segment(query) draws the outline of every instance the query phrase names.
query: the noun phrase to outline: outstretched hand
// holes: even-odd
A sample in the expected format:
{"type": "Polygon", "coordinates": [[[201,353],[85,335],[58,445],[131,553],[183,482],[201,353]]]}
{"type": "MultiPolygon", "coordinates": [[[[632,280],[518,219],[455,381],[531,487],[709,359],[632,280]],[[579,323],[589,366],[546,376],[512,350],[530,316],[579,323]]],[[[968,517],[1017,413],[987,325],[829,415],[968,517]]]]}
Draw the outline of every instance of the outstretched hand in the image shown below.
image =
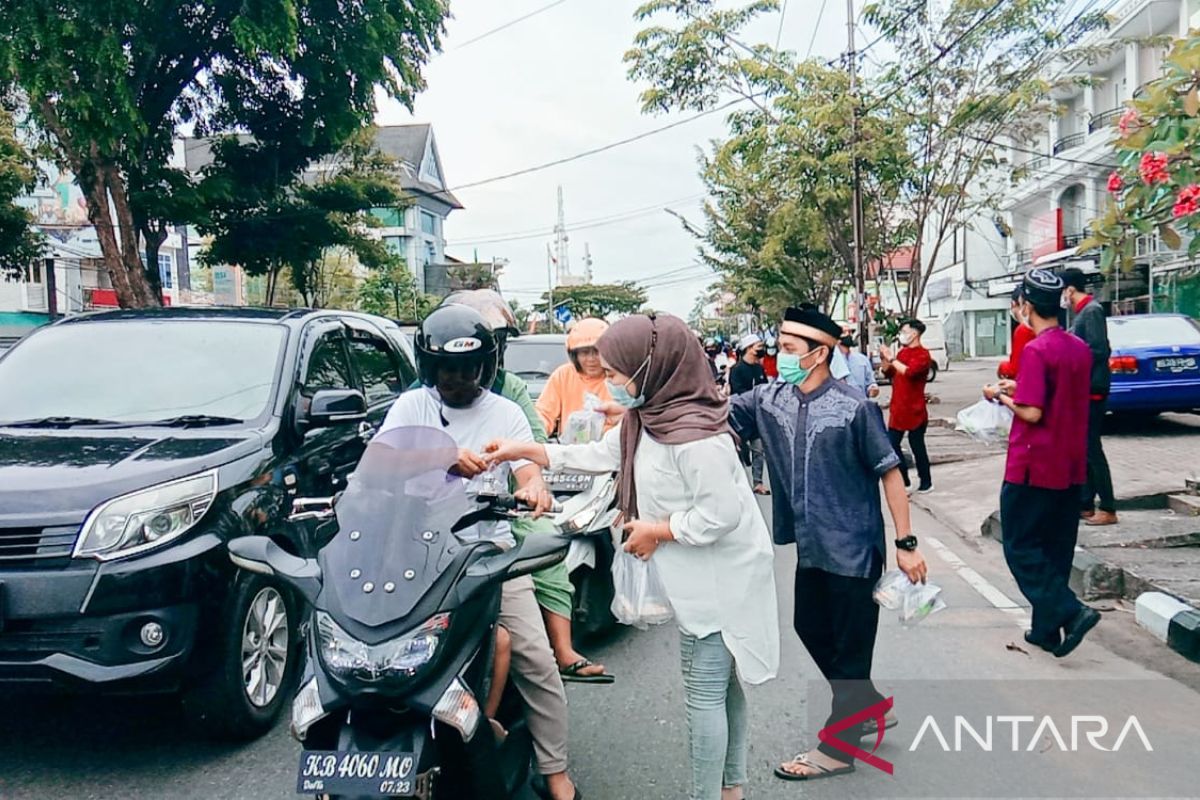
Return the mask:
{"type": "Polygon", "coordinates": [[[487,462],[492,465],[521,460],[526,457],[523,452],[523,443],[518,441],[503,439],[498,439],[490,442],[483,448],[487,462]]]}
{"type": "Polygon", "coordinates": [[[466,448],[460,448],[458,452],[458,461],[449,471],[462,477],[469,479],[485,472],[490,468],[487,461],[481,456],[466,448]]]}

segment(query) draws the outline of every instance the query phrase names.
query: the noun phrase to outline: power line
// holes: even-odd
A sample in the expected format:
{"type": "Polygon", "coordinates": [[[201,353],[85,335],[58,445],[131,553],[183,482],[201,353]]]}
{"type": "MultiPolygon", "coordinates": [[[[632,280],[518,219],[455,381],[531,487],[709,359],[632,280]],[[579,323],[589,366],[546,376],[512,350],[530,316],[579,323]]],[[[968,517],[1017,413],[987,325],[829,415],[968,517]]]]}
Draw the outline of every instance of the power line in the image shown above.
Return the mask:
{"type": "Polygon", "coordinates": [[[540,171],[602,153],[658,134],[724,110],[749,100],[743,97],[699,113],[692,116],[642,133],[573,155],[519,170],[459,185],[445,191],[454,192],[489,184],[540,171]]]}
{"type": "Polygon", "coordinates": [[[775,51],[778,52],[781,43],[788,6],[788,0],[783,0],[775,45],[775,51]]]}
{"type": "Polygon", "coordinates": [[[822,0],[821,4],[806,53],[805,60],[811,57],[815,42],[820,30],[821,23],[827,6],[827,0],[822,0]]]}
{"type": "Polygon", "coordinates": [[[521,23],[531,18],[541,14],[567,2],[567,0],[556,0],[548,4],[526,14],[511,20],[497,27],[487,31],[454,47],[451,52],[462,49],[521,23]]]}

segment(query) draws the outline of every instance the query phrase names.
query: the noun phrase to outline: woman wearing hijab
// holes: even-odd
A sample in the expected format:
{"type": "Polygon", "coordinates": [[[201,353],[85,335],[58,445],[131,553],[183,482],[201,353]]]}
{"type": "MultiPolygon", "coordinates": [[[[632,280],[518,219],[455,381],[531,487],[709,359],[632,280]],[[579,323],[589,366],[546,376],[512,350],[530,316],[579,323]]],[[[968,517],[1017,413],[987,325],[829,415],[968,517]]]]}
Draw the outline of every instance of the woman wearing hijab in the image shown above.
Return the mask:
{"type": "Polygon", "coordinates": [[[776,677],[779,660],[778,616],[770,536],[740,461],[727,421],[727,402],[713,383],[704,352],[682,320],[665,315],[628,317],[614,324],[597,342],[613,400],[627,409],[620,424],[597,443],[563,446],[497,441],[487,447],[494,461],[527,459],[548,467],[603,473],[619,470],[619,503],[625,519],[625,551],[653,564],[671,602],[681,634],[681,650],[692,765],[691,800],[741,800],[747,779],[747,723],[745,698],[739,679],[757,685],[776,677]]]}

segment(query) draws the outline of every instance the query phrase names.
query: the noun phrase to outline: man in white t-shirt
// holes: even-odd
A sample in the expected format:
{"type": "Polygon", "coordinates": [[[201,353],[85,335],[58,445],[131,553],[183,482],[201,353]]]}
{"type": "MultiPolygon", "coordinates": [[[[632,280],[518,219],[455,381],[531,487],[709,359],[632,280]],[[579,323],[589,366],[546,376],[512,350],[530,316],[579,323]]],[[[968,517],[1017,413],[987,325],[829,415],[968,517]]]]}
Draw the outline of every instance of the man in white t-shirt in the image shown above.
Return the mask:
{"type": "MultiPolygon", "coordinates": [[[[480,454],[487,443],[501,436],[531,443],[535,441],[527,417],[518,405],[489,391],[498,369],[498,347],[493,333],[476,310],[460,305],[444,305],[425,319],[416,337],[417,362],[423,387],[402,394],[390,410],[379,432],[410,426],[435,428],[446,432],[459,446],[458,463],[450,470],[468,483],[489,471],[489,466],[480,454]]],[[[498,624],[506,630],[511,641],[512,679],[526,705],[526,716],[542,781],[533,783],[536,791],[547,800],[570,800],[580,797],[567,772],[568,717],[565,691],[534,592],[532,579],[527,576],[504,583],[498,624]]],[[[508,489],[510,472],[518,487],[516,495],[543,512],[554,502],[537,465],[527,461],[513,463],[497,476],[501,488],[508,489]]],[[[458,533],[463,539],[487,538],[509,548],[515,544],[508,522],[482,522],[458,533]]]]}

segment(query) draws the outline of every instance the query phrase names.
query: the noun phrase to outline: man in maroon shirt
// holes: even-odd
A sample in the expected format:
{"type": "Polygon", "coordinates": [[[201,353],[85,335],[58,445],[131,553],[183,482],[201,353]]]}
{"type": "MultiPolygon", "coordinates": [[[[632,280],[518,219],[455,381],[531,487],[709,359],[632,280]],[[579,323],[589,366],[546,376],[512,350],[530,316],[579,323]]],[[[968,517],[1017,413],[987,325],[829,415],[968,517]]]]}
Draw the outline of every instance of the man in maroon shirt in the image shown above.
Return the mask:
{"type": "Polygon", "coordinates": [[[902,325],[899,335],[900,351],[893,356],[888,346],[881,346],[879,350],[883,373],[891,378],[892,386],[888,426],[888,433],[897,454],[902,459],[902,472],[905,486],[909,486],[908,465],[901,448],[902,439],[907,433],[916,464],[919,480],[918,492],[925,493],[933,490],[930,463],[925,444],[925,435],[928,425],[928,412],[925,389],[933,360],[928,350],[921,345],[921,338],[927,327],[918,319],[909,319],[902,325]]]}
{"type": "Polygon", "coordinates": [[[1087,345],[1061,328],[1057,320],[1063,280],[1049,271],[1034,269],[1024,278],[1023,312],[1037,336],[1023,350],[1017,381],[1006,380],[984,389],[985,398],[1009,407],[1014,413],[1001,498],[1001,520],[1005,558],[1018,585],[1032,607],[1032,628],[1024,634],[1026,641],[1062,658],[1072,652],[1099,620],[1100,614],[1080,602],[1068,585],[1080,520],[1076,504],[1087,475],[1089,385],[1092,359],[1087,345]]]}

